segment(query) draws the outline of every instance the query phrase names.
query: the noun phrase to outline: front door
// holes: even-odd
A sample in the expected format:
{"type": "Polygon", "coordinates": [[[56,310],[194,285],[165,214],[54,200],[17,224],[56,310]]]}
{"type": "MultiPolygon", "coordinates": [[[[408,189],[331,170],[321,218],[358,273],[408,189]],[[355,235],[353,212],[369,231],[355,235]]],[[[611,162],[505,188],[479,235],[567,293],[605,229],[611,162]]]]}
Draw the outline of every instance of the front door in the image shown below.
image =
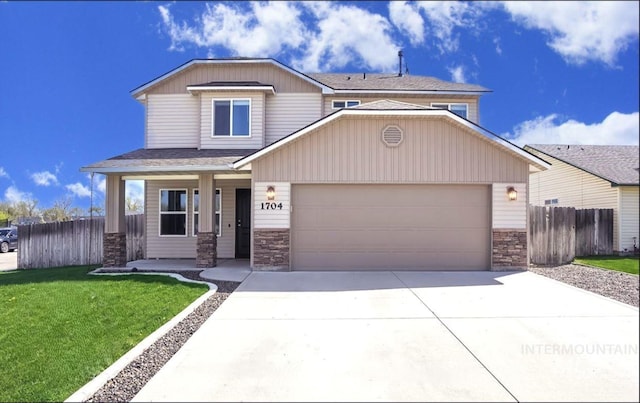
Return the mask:
{"type": "Polygon", "coordinates": [[[236,223],[235,256],[237,258],[250,258],[251,212],[251,189],[236,189],[236,223]]]}

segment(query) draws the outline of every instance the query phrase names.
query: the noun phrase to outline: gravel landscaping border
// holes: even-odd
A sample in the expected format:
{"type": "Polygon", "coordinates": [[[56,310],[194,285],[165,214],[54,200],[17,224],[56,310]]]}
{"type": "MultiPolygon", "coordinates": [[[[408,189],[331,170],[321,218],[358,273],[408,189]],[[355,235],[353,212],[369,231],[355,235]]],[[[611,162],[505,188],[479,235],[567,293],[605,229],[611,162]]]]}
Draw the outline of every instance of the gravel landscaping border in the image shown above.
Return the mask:
{"type": "MultiPolygon", "coordinates": [[[[206,280],[199,276],[200,271],[172,271],[188,279],[202,281],[216,284],[218,288],[216,293],[207,299],[191,313],[149,347],[115,376],[105,383],[101,388],[84,402],[129,402],[144,386],[169,360],[228,297],[240,284],[239,282],[206,280]]],[[[149,273],[164,274],[157,272],[140,270],[136,273],[149,273]]],[[[109,270],[101,270],[100,273],[109,273],[109,270]]],[[[115,271],[114,273],[123,273],[115,271]]]]}
{"type": "Polygon", "coordinates": [[[604,296],[632,306],[639,307],[640,292],[640,285],[639,276],[632,274],[582,265],[574,264],[569,264],[555,267],[530,266],[529,271],[604,296]]]}

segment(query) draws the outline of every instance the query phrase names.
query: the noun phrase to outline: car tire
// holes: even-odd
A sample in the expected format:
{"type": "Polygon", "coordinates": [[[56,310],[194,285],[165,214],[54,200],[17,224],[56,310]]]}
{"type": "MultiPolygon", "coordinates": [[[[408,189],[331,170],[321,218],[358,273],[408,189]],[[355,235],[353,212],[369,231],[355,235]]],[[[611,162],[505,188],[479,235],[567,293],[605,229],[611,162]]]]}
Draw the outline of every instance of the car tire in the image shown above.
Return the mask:
{"type": "Polygon", "coordinates": [[[7,253],[9,250],[9,244],[6,242],[2,242],[0,245],[0,253],[7,253]]]}

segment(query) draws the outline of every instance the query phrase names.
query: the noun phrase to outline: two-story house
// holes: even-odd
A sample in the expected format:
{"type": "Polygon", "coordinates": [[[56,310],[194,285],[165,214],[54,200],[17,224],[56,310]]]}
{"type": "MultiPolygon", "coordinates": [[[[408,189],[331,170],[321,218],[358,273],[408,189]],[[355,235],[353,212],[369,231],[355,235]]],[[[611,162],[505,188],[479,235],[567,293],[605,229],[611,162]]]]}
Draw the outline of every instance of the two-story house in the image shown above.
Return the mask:
{"type": "Polygon", "coordinates": [[[199,267],[215,267],[217,258],[249,258],[253,269],[325,270],[392,269],[447,270],[485,270],[527,266],[527,217],[529,172],[548,169],[548,163],[479,126],[479,98],[489,90],[477,85],[446,82],[430,77],[394,74],[305,74],[272,59],[195,59],[131,91],[134,98],[145,106],[145,147],[85,167],[81,170],[106,175],[104,266],[125,266],[124,181],[132,178],[145,180],[146,258],[193,258],[199,267]]]}

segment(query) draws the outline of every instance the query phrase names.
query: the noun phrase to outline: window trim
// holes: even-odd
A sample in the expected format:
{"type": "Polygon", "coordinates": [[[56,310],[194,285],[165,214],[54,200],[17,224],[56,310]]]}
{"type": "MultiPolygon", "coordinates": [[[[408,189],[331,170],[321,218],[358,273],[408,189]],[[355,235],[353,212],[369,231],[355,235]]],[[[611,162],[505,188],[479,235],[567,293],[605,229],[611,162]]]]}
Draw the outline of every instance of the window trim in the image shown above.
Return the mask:
{"type": "Polygon", "coordinates": [[[252,98],[212,98],[211,105],[211,137],[214,138],[252,138],[252,98]],[[249,101],[248,131],[249,130],[248,135],[233,135],[233,101],[249,101]],[[215,101],[230,101],[230,135],[216,135],[214,131],[215,129],[215,101]]]}
{"type": "Polygon", "coordinates": [[[445,108],[455,114],[451,109],[452,106],[464,106],[466,109],[466,115],[467,116],[463,117],[457,114],[456,115],[468,120],[469,116],[469,104],[467,103],[463,103],[437,102],[433,102],[429,105],[433,108],[436,108],[445,109],[440,107],[441,106],[445,106],[446,104],[447,108],[445,108]]]}
{"type": "Polygon", "coordinates": [[[342,100],[338,99],[334,99],[336,100],[332,100],[332,109],[336,110],[339,109],[356,107],[361,105],[361,100],[349,99],[342,100]],[[343,107],[336,107],[335,104],[337,102],[344,102],[345,106],[343,107]],[[356,105],[348,106],[348,102],[349,104],[350,102],[357,103],[356,105]]]}
{"type": "MultiPolygon", "coordinates": [[[[215,218],[215,214],[219,214],[218,231],[216,236],[221,238],[222,232],[222,189],[217,187],[216,186],[215,192],[220,194],[220,203],[218,211],[214,209],[214,220],[215,218]]],[[[196,213],[195,206],[195,193],[198,192],[199,194],[199,188],[193,188],[192,191],[193,198],[192,199],[192,236],[197,236],[197,233],[195,231],[195,222],[196,224],[195,217],[197,213],[199,219],[199,209],[196,213]]],[[[215,198],[214,203],[215,205],[215,198]]],[[[215,229],[215,222],[214,227],[215,229]]]]}
{"type": "Polygon", "coordinates": [[[188,212],[189,206],[188,197],[189,193],[187,188],[160,188],[158,195],[158,208],[159,206],[158,215],[158,236],[161,237],[173,237],[171,238],[179,237],[179,238],[188,236],[188,212]],[[185,202],[185,212],[162,212],[162,191],[184,191],[186,199],[185,202]],[[162,234],[162,215],[176,215],[179,214],[183,214],[185,217],[185,231],[184,235],[180,234],[162,234]]]}

